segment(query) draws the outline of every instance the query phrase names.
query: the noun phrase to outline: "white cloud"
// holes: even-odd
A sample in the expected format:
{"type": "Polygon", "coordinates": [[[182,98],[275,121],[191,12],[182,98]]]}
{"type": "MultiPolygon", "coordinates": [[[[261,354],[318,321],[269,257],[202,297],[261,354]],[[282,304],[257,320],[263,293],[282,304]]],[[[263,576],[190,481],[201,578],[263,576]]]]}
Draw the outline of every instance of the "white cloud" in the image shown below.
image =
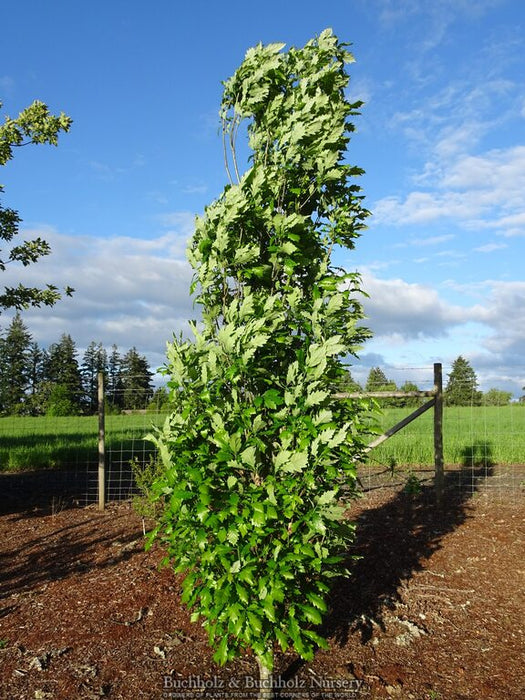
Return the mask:
{"type": "Polygon", "coordinates": [[[433,191],[412,191],[403,198],[396,196],[385,197],[372,206],[375,223],[394,225],[420,224],[450,219],[468,228],[475,229],[490,227],[500,229],[502,234],[508,236],[525,234],[525,216],[523,194],[525,190],[525,146],[518,145],[505,149],[494,149],[480,156],[462,156],[451,163],[448,169],[435,182],[433,191]]]}
{"type": "Polygon", "coordinates": [[[450,281],[443,287],[454,292],[463,302],[462,306],[448,302],[435,288],[420,284],[410,284],[400,279],[379,279],[366,270],[363,276],[363,287],[370,296],[363,304],[368,317],[366,323],[374,332],[374,339],[364,348],[363,361],[367,366],[376,365],[393,368],[396,364],[407,368],[438,361],[450,364],[460,353],[472,359],[474,368],[481,370],[480,374],[485,390],[491,386],[503,386],[518,396],[525,381],[525,281],[502,282],[488,279],[475,284],[460,284],[450,281]],[[371,351],[373,359],[367,363],[371,351]]]}
{"type": "Polygon", "coordinates": [[[158,221],[164,226],[169,228],[173,227],[177,231],[182,233],[187,236],[189,236],[193,233],[195,222],[195,213],[188,211],[179,211],[175,212],[170,212],[162,214],[157,217],[158,221]]]}
{"type": "Polygon", "coordinates": [[[470,309],[460,306],[448,304],[441,299],[437,291],[428,285],[409,283],[401,279],[380,279],[366,272],[363,275],[363,288],[371,298],[364,300],[364,308],[368,319],[368,323],[376,335],[383,337],[396,335],[398,343],[401,337],[406,341],[417,338],[442,336],[448,333],[453,327],[481,317],[483,314],[482,309],[477,307],[470,309]]]}
{"type": "MultiPolygon", "coordinates": [[[[187,235],[187,212],[179,216],[171,214],[171,222],[179,221],[179,228],[147,240],[121,236],[107,238],[67,236],[47,228],[40,231],[24,231],[24,238],[29,233],[42,236],[52,247],[51,255],[26,268],[10,268],[2,274],[3,285],[15,285],[22,280],[25,285],[42,286],[49,282],[61,288],[70,285],[76,289],[72,298],[63,298],[54,308],[31,309],[23,312],[23,317],[39,346],[45,347],[59,339],[62,333],[69,333],[81,350],[92,341],[101,342],[108,347],[114,343],[125,349],[134,345],[157,365],[163,356],[166,342],[176,333],[187,331],[187,320],[198,316],[189,294],[192,272],[184,254],[187,235]]],[[[3,328],[7,325],[10,314],[6,312],[0,319],[3,328]]]]}
{"type": "Polygon", "coordinates": [[[413,238],[406,242],[397,244],[393,247],[405,247],[409,246],[422,247],[437,245],[446,242],[455,238],[455,234],[443,234],[445,235],[427,237],[417,238],[413,238]]]}
{"type": "Polygon", "coordinates": [[[205,194],[208,189],[207,185],[200,183],[202,184],[197,184],[187,185],[182,188],[182,192],[185,194],[205,194]]]}
{"type": "Polygon", "coordinates": [[[493,251],[504,249],[508,247],[507,244],[501,243],[490,243],[474,248],[474,252],[488,253],[495,252],[493,251]]]}

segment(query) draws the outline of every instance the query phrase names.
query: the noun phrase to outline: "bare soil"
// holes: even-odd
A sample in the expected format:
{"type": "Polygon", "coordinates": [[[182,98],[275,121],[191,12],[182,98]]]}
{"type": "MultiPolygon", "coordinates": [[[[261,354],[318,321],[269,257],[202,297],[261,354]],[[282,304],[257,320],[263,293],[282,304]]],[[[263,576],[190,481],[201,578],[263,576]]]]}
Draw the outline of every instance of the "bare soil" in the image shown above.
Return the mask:
{"type": "MultiPolygon", "coordinates": [[[[349,514],[357,522],[359,536],[353,552],[363,557],[353,563],[353,576],[336,584],[331,599],[331,612],[322,629],[330,642],[330,651],[319,651],[313,662],[303,662],[293,654],[279,654],[274,679],[278,698],[406,698],[444,700],[522,700],[525,696],[525,559],[524,555],[525,505],[523,490],[490,489],[490,480],[502,477],[496,468],[477,482],[470,473],[467,486],[454,474],[448,475],[441,507],[436,507],[434,490],[423,481],[411,494],[389,480],[370,486],[362,499],[351,504],[349,514]]],[[[128,502],[110,505],[101,513],[93,506],[81,508],[34,495],[33,500],[6,498],[0,518],[0,699],[7,700],[50,698],[58,700],[159,698],[253,698],[252,678],[257,678],[257,665],[250,653],[221,669],[213,663],[205,632],[198,623],[190,623],[188,611],[179,603],[180,581],[167,569],[157,569],[163,555],[159,548],[144,552],[141,519],[128,502]]]]}

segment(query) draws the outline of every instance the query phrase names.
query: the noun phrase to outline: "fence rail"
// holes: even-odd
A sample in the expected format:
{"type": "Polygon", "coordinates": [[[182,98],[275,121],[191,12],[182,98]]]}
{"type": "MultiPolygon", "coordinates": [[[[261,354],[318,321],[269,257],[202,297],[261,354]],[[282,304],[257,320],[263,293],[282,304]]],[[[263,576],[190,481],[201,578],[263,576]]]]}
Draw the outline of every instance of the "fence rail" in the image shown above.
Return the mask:
{"type": "MultiPolygon", "coordinates": [[[[511,492],[521,497],[525,491],[525,403],[516,403],[505,406],[445,406],[444,414],[439,408],[439,383],[428,366],[426,380],[420,367],[407,377],[422,386],[422,391],[339,392],[333,395],[342,401],[370,396],[385,406],[379,420],[382,426],[369,445],[367,460],[359,467],[360,479],[367,489],[403,482],[413,473],[426,482],[432,480],[438,493],[442,493],[444,474],[446,488],[457,478],[458,488],[469,482],[473,490],[483,471],[485,485],[494,494],[511,492]]],[[[155,447],[144,439],[154,425],[162,425],[168,409],[160,404],[136,402],[136,409],[116,413],[112,406],[103,402],[103,391],[98,404],[104,412],[103,425],[99,416],[0,416],[0,506],[15,500],[25,508],[34,500],[46,501],[50,510],[65,502],[86,505],[131,498],[136,492],[132,462],[147,465],[155,447]]]]}
{"type": "Polygon", "coordinates": [[[434,408],[434,460],[436,498],[438,503],[442,501],[444,478],[443,437],[443,396],[442,367],[441,363],[434,363],[434,386],[432,390],[424,391],[401,391],[339,392],[334,394],[332,398],[341,399],[364,398],[418,398],[432,396],[430,400],[413,411],[371,442],[366,449],[366,453],[378,446],[404,428],[424,413],[430,409],[434,408]]]}

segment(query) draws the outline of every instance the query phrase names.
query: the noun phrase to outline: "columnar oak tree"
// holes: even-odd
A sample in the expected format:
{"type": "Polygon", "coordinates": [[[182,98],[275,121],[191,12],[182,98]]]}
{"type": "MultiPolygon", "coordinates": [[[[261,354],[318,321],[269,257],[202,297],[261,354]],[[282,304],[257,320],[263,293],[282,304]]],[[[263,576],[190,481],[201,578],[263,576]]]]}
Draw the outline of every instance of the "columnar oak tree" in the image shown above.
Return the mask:
{"type": "Polygon", "coordinates": [[[194,610],[193,619],[202,618],[220,664],[251,648],[259,661],[262,685],[270,684],[274,645],[295,649],[304,659],[312,658],[314,647],[327,644],[312,627],[321,623],[332,578],[345,570],[345,548],[354,538],[354,526],[343,518],[344,509],[338,504],[342,482],[356,490],[356,464],[365,442],[361,410],[331,398],[334,389],[347,374],[339,358],[356,352],[369,333],[358,325],[362,317],[359,276],[334,267],[330,258],[335,245],[352,249],[366,218],[359,186],[352,180],[363,171],[343,161],[359,103],[350,103],[344,94],[349,80],[345,67],[353,57],[329,29],[303,47],[282,52],[283,44],[252,47],[236,72],[225,84],[221,111],[229,184],[198,220],[188,254],[195,273],[192,290],[202,308],[202,324],[193,324],[194,340],[175,339],[168,347],[167,373],[173,409],[162,430],[152,436],[164,464],[163,474],[153,487],[153,496],[164,508],[150,541],[161,538],[175,571],[184,573],[183,600],[194,610]],[[235,147],[236,134],[246,118],[252,165],[241,177],[235,147]]]}

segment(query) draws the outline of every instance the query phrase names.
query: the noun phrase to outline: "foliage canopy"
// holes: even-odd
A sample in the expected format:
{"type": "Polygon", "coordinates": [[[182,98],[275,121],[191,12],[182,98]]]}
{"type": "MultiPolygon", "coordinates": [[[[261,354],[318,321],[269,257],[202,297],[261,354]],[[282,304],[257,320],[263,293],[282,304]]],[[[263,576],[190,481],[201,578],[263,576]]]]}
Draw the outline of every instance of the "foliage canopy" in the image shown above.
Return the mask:
{"type": "Polygon", "coordinates": [[[350,409],[331,395],[346,374],[341,357],[355,354],[369,334],[361,325],[360,276],[335,268],[330,260],[335,245],[352,249],[368,215],[355,179],[363,171],[343,161],[353,127],[350,118],[356,116],[361,103],[349,103],[345,95],[349,78],[345,68],[353,56],[329,29],[302,47],[282,51],[284,44],[259,45],[247,52],[244,62],[225,84],[221,111],[226,163],[231,182],[198,220],[187,254],[195,273],[192,290],[202,310],[202,324],[193,323],[193,340],[176,339],[168,347],[167,373],[173,409],[161,431],[153,436],[165,468],[154,486],[154,498],[165,506],[151,539],[162,538],[174,569],[185,574],[183,600],[194,609],[194,619],[201,617],[216,651],[214,659],[222,664],[251,646],[262,668],[271,669],[273,644],[294,648],[303,658],[312,658],[314,646],[326,644],[314,629],[326,611],[330,579],[344,571],[345,547],[354,537],[354,526],[343,519],[344,509],[338,504],[342,483],[356,489],[356,464],[364,446],[365,427],[358,401],[350,409]],[[252,152],[249,170],[240,175],[235,141],[243,120],[248,119],[248,140],[252,152]]]}

